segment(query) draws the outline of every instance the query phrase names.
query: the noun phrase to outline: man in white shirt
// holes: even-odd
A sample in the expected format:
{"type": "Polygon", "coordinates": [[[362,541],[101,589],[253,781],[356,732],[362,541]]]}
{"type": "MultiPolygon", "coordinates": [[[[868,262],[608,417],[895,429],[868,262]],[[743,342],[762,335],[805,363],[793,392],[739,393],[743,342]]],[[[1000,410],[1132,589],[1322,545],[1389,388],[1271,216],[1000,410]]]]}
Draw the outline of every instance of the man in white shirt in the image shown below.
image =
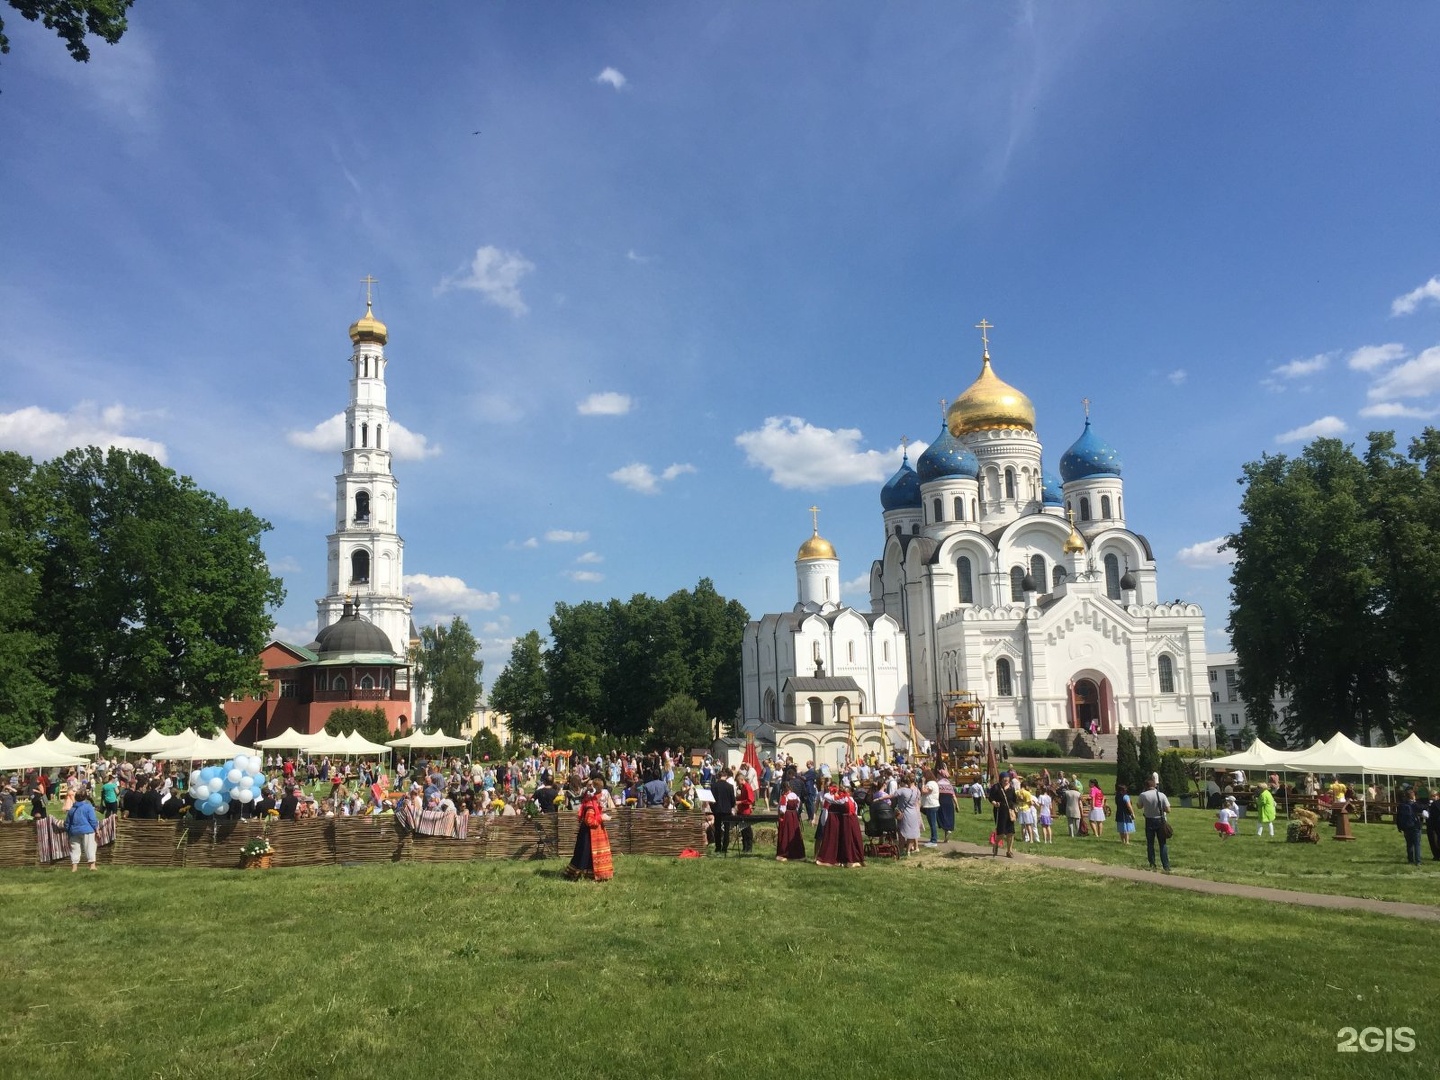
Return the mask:
{"type": "Polygon", "coordinates": [[[1150,867],[1155,868],[1155,848],[1158,841],[1162,868],[1165,873],[1170,873],[1167,840],[1165,833],[1166,822],[1165,817],[1170,808],[1168,798],[1158,787],[1158,776],[1152,773],[1145,791],[1138,796],[1137,803],[1145,819],[1146,831],[1147,856],[1150,867]]]}

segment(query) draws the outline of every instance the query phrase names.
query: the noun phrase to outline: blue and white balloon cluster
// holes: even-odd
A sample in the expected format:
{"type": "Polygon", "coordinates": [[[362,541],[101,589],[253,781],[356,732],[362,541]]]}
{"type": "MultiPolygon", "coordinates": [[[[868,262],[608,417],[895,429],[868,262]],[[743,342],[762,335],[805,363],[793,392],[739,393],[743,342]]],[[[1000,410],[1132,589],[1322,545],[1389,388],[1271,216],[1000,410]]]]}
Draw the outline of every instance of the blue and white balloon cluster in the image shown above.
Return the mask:
{"type": "Polygon", "coordinates": [[[262,759],[257,756],[241,754],[223,764],[192,771],[189,778],[191,794],[196,812],[206,816],[223,816],[229,813],[232,802],[248,803],[260,798],[265,779],[262,770],[262,759]]]}

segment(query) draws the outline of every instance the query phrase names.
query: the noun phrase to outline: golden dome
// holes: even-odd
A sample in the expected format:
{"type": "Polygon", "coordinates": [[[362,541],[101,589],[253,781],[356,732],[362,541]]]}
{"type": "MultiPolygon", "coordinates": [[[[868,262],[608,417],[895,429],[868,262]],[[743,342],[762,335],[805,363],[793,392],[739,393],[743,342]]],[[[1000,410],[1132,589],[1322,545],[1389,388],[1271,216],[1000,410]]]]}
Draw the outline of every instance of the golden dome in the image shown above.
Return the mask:
{"type": "Polygon", "coordinates": [[[368,300],[366,314],[349,327],[349,335],[353,343],[357,345],[363,341],[374,342],[382,345],[386,344],[388,337],[387,329],[384,323],[375,318],[368,300]]]}
{"type": "Polygon", "coordinates": [[[972,432],[994,429],[1007,429],[1034,430],[1035,413],[1033,404],[1026,395],[1003,381],[994,373],[987,350],[984,355],[981,374],[966,391],[950,405],[947,414],[947,423],[952,436],[959,437],[972,432]]]}
{"type": "Polygon", "coordinates": [[[1085,550],[1084,540],[1075,528],[1072,514],[1070,522],[1070,531],[1062,549],[1064,554],[1083,554],[1085,550]]]}
{"type": "Polygon", "coordinates": [[[838,558],[832,544],[824,538],[820,537],[817,530],[814,535],[800,546],[797,556],[797,561],[802,561],[826,559],[834,560],[838,558]]]}

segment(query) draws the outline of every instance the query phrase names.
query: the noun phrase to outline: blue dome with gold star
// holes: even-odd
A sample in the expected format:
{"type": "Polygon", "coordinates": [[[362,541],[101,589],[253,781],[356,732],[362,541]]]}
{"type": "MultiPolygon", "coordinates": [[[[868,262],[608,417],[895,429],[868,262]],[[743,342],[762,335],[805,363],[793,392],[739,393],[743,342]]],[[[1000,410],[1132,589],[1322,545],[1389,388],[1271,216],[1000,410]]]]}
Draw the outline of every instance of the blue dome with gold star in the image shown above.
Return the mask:
{"type": "Polygon", "coordinates": [[[1061,478],[1065,483],[1097,477],[1120,477],[1122,473],[1122,464],[1117,451],[1092,432],[1090,420],[1087,416],[1084,430],[1081,435],[1062,457],[1059,466],[1061,478]]]}
{"type": "Polygon", "coordinates": [[[1042,503],[1046,506],[1064,506],[1064,501],[1062,483],[1056,475],[1048,469],[1042,469],[1042,503]]]}
{"type": "Polygon", "coordinates": [[[917,463],[918,477],[922,484],[936,480],[954,477],[977,478],[980,465],[975,454],[950,432],[948,424],[942,423],[941,433],[920,456],[917,463]]]}
{"type": "Polygon", "coordinates": [[[908,461],[908,451],[902,456],[902,463],[897,471],[883,487],[881,493],[882,508],[886,511],[909,509],[919,509],[922,504],[919,477],[908,461]]]}

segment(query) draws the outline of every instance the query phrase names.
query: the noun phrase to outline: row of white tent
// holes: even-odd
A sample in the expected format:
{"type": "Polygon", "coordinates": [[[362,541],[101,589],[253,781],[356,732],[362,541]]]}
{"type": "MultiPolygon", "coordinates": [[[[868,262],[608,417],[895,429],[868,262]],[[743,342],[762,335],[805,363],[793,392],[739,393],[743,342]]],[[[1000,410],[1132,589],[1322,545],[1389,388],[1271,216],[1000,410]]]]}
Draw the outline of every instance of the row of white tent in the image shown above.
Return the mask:
{"type": "Polygon", "coordinates": [[[1272,748],[1257,738],[1247,749],[1234,754],[1202,761],[1204,767],[1232,769],[1273,770],[1308,773],[1329,773],[1345,775],[1366,774],[1406,777],[1440,777],[1440,748],[1412,734],[1395,746],[1371,747],[1358,744],[1340,732],[1328,739],[1316,742],[1304,751],[1289,751],[1272,748]]]}
{"type": "MultiPolygon", "coordinates": [[[[387,754],[393,749],[435,749],[467,746],[468,740],[446,736],[441,732],[429,734],[420,732],[383,744],[374,743],[353,731],[345,735],[333,736],[322,731],[312,734],[300,733],[291,729],[276,737],[257,741],[257,748],[272,750],[291,750],[331,756],[369,756],[387,754]]],[[[146,735],[134,740],[112,739],[111,749],[127,754],[143,754],[158,760],[221,761],[249,753],[249,749],[235,743],[222,733],[212,737],[204,737],[190,729],[175,735],[166,735],[153,728],[146,735]]],[[[6,772],[40,768],[64,768],[85,764],[86,759],[100,753],[97,744],[72,740],[62,733],[53,739],[39,738],[23,746],[9,749],[0,744],[0,771],[6,772]]]]}

